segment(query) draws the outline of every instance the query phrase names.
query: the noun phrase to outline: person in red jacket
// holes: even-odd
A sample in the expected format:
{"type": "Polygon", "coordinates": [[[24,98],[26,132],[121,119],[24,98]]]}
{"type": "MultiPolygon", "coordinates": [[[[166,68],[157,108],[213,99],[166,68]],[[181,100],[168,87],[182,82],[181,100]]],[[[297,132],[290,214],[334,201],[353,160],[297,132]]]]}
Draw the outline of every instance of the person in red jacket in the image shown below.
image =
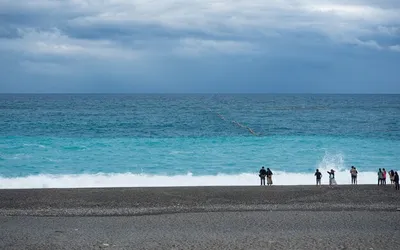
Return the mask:
{"type": "Polygon", "coordinates": [[[383,174],[382,179],[383,177],[382,181],[382,184],[385,185],[386,185],[387,172],[386,172],[385,168],[382,169],[383,171],[382,170],[383,174]]]}

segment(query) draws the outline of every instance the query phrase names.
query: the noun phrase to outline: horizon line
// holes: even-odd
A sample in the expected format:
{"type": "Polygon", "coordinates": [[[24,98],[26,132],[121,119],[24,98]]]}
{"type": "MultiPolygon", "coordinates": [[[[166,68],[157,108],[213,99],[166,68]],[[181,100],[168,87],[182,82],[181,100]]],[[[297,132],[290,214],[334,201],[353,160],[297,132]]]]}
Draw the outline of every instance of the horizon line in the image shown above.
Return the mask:
{"type": "Polygon", "coordinates": [[[400,92],[396,93],[343,93],[339,92],[335,93],[319,92],[314,93],[304,92],[289,93],[281,92],[245,92],[241,93],[233,92],[125,92],[127,93],[121,92],[0,92],[0,95],[78,95],[82,94],[91,95],[400,95],[400,92]]]}

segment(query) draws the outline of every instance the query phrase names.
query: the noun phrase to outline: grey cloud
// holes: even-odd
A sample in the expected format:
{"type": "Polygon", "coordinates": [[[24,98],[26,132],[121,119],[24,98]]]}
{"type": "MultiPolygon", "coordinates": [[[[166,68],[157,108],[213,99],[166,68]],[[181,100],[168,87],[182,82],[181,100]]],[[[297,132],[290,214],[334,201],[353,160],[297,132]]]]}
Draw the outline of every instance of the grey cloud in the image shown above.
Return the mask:
{"type": "MultiPolygon", "coordinates": [[[[363,0],[343,1],[312,1],[306,0],[275,2],[267,2],[259,0],[247,1],[237,1],[233,3],[229,1],[203,0],[179,1],[150,2],[142,0],[130,1],[126,0],[114,1],[106,0],[101,2],[91,0],[83,1],[56,1],[44,0],[34,3],[20,0],[0,2],[1,19],[8,31],[5,35],[16,34],[15,29],[20,28],[31,28],[44,31],[56,28],[68,37],[79,39],[101,40],[113,40],[117,44],[133,44],[137,41],[150,40],[176,40],[178,45],[183,38],[203,38],[207,40],[228,40],[247,39],[249,43],[254,39],[271,36],[284,32],[305,32],[314,31],[337,41],[359,40],[365,43],[376,39],[363,40],[363,36],[373,35],[378,29],[382,34],[385,28],[389,30],[388,22],[400,23],[400,18],[397,14],[400,9],[399,1],[388,0],[384,1],[363,0]]],[[[382,47],[385,45],[377,44],[382,47]]]]}
{"type": "Polygon", "coordinates": [[[389,83],[381,83],[387,89],[395,88],[389,84],[399,75],[390,65],[399,63],[399,52],[400,0],[356,0],[348,1],[308,0],[286,1],[244,0],[233,1],[225,0],[173,0],[157,1],[135,0],[64,0],[60,1],[46,0],[35,1],[11,0],[0,0],[0,74],[8,81],[0,86],[0,92],[12,89],[28,91],[112,91],[136,90],[147,91],[159,90],[168,91],[223,91],[231,88],[235,91],[255,91],[284,90],[279,84],[290,86],[294,92],[309,89],[343,91],[347,86],[327,87],[349,75],[356,79],[351,91],[363,88],[361,82],[371,83],[379,77],[389,83]],[[36,78],[37,87],[22,83],[36,78]],[[291,84],[294,78],[300,86],[291,84]],[[378,60],[379,65],[368,62],[378,60]],[[221,85],[225,80],[230,85],[221,85]],[[323,80],[329,83],[319,85],[323,80]],[[59,85],[50,84],[55,80],[59,85]],[[375,77],[370,71],[377,72],[375,77]],[[368,74],[362,73],[365,68],[368,74]]]}
{"type": "Polygon", "coordinates": [[[19,33],[17,28],[14,28],[10,26],[7,26],[3,25],[5,26],[0,26],[0,39],[15,39],[22,38],[22,37],[19,33]]]}

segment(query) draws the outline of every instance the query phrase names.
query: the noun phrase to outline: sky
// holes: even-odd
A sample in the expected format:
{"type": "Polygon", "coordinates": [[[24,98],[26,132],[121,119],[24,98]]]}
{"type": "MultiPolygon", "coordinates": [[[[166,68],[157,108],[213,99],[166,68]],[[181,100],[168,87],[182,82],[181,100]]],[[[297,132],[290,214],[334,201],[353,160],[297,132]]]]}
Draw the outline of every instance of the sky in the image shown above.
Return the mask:
{"type": "Polygon", "coordinates": [[[394,0],[223,0],[0,0],[0,93],[400,93],[400,0],[394,0]]]}

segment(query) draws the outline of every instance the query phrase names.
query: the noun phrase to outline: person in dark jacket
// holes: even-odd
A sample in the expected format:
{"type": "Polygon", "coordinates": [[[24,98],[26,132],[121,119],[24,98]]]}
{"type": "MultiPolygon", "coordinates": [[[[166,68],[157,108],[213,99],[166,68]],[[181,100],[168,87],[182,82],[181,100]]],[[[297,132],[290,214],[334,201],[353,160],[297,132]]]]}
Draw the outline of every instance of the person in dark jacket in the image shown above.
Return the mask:
{"type": "Polygon", "coordinates": [[[400,190],[399,181],[399,176],[397,170],[394,174],[394,178],[395,188],[396,190],[400,190]]]}
{"type": "Polygon", "coordinates": [[[267,174],[267,172],[264,167],[264,166],[260,169],[259,174],[259,176],[261,181],[261,185],[264,185],[265,187],[265,178],[267,174]]]}
{"type": "Polygon", "coordinates": [[[316,169],[316,171],[314,175],[316,176],[316,183],[317,187],[319,185],[321,185],[321,183],[322,173],[318,170],[320,169],[316,169]]]}
{"type": "Polygon", "coordinates": [[[394,171],[392,170],[389,171],[389,175],[391,182],[391,184],[394,184],[394,171]]]}

